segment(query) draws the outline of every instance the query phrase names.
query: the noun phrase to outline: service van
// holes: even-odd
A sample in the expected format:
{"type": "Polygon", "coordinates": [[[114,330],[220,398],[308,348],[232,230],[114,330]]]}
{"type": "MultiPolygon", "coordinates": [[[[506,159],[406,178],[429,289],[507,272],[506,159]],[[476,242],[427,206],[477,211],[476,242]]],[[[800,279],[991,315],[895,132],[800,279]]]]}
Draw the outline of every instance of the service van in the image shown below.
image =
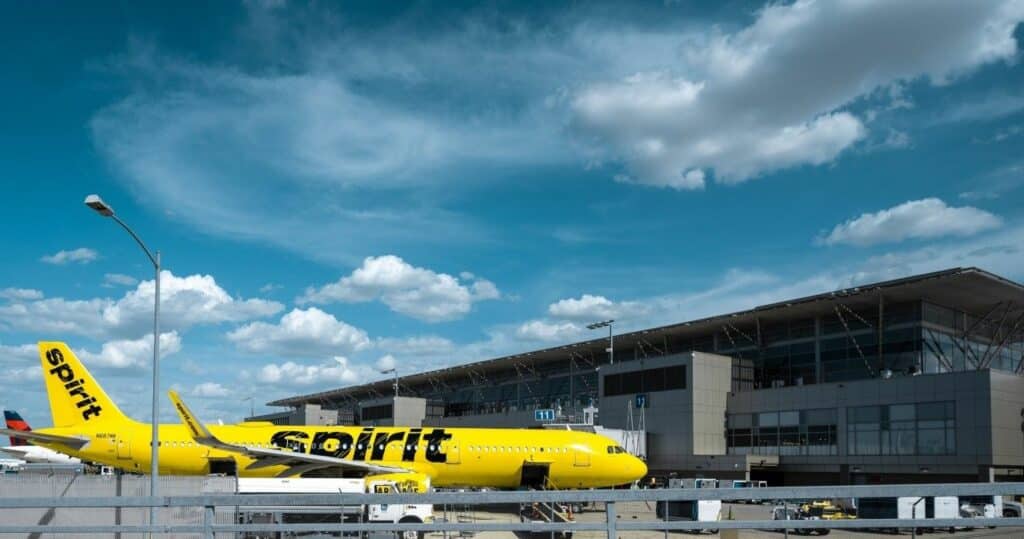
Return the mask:
{"type": "MultiPolygon", "coordinates": [[[[364,505],[347,503],[344,496],[339,496],[338,506],[260,506],[239,508],[239,523],[353,523],[357,522],[378,523],[433,523],[433,506],[429,504],[368,504],[364,505]]],[[[415,492],[424,492],[430,488],[417,481],[402,481],[390,478],[385,479],[337,478],[238,478],[238,494],[351,494],[360,493],[391,494],[415,492]]],[[[422,531],[388,534],[403,539],[419,539],[423,537],[422,531]]]]}

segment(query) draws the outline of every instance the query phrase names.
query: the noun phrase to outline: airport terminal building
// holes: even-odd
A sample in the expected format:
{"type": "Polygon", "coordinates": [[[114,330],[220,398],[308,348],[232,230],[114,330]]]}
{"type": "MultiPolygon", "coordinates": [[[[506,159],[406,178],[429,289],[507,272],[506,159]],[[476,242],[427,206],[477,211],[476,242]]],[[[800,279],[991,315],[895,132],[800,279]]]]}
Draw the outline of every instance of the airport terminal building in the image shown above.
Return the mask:
{"type": "Polygon", "coordinates": [[[583,342],[400,377],[400,398],[393,397],[392,379],[270,402],[288,410],[255,418],[283,423],[391,424],[449,426],[536,427],[558,422],[581,423],[585,407],[604,427],[641,431],[644,443],[638,445],[653,475],[766,478],[773,485],[1014,480],[1024,477],[1024,286],[976,268],[958,268],[765,305],[749,310],[614,336],[614,363],[609,365],[608,338],[583,342]]]}

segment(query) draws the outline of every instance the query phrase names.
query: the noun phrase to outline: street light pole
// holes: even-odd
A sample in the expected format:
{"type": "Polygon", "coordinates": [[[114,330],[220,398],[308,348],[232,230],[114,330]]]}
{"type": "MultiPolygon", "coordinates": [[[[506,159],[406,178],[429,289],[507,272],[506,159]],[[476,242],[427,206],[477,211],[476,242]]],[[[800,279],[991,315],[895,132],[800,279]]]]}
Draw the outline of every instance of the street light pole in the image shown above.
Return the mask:
{"type": "MultiPolygon", "coordinates": [[[[159,360],[160,340],[159,323],[160,303],[161,255],[159,249],[154,253],[149,250],[139,237],[129,226],[116,216],[113,209],[103,201],[98,195],[93,194],[86,197],[84,203],[102,216],[111,218],[128,232],[148,257],[154,268],[154,307],[153,330],[152,408],[151,431],[151,469],[150,496],[154,498],[158,495],[157,485],[159,477],[158,465],[159,461],[159,360]]],[[[153,505],[150,509],[150,525],[156,524],[157,508],[153,505]]]]}
{"type": "Polygon", "coordinates": [[[614,364],[614,347],[613,324],[615,320],[611,319],[612,320],[607,320],[590,324],[585,327],[592,330],[604,327],[608,327],[609,335],[609,348],[606,350],[609,354],[609,364],[614,364]]]}
{"type": "Polygon", "coordinates": [[[397,366],[392,368],[379,371],[382,374],[388,374],[390,373],[394,375],[393,387],[395,395],[395,397],[399,397],[399,388],[397,370],[397,366]]]}

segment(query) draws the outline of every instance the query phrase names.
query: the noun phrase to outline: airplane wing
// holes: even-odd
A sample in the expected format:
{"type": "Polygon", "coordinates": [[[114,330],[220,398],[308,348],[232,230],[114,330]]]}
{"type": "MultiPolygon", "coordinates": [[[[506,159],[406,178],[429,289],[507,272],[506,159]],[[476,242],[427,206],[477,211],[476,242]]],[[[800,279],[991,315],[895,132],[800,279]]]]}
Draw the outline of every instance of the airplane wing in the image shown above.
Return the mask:
{"type": "Polygon", "coordinates": [[[285,477],[295,475],[322,468],[339,468],[372,473],[405,473],[414,472],[413,469],[381,465],[326,456],[301,453],[285,450],[264,448],[225,442],[216,437],[205,425],[201,423],[184,403],[175,391],[170,391],[169,396],[183,422],[187,427],[193,440],[202,445],[234,453],[245,455],[256,460],[246,469],[255,469],[273,466],[288,466],[287,470],[278,475],[285,477]]]}
{"type": "Polygon", "coordinates": [[[0,435],[25,439],[46,443],[63,445],[76,450],[89,443],[90,438],[82,436],[64,436],[51,434],[47,434],[35,431],[24,431],[8,429],[0,429],[0,435]]]}

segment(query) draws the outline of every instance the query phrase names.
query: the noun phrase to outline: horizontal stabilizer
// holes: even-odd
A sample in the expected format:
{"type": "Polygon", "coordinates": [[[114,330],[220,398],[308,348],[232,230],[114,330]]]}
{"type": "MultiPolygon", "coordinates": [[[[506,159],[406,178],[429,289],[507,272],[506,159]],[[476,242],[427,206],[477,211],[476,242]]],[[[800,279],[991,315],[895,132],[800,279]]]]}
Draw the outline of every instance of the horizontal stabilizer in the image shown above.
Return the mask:
{"type": "Polygon", "coordinates": [[[236,444],[225,442],[216,437],[190,410],[175,391],[170,391],[169,396],[174,406],[194,441],[202,445],[226,451],[245,455],[255,460],[247,469],[255,469],[276,466],[284,466],[288,468],[281,476],[297,475],[312,470],[326,468],[340,468],[371,473],[407,473],[414,470],[404,468],[367,463],[322,455],[315,455],[280,449],[273,449],[236,444]]]}
{"type": "Polygon", "coordinates": [[[47,434],[31,431],[22,431],[7,429],[0,429],[0,435],[18,437],[45,444],[59,444],[77,450],[89,443],[90,439],[88,437],[74,436],[63,436],[51,434],[47,434]]]}

